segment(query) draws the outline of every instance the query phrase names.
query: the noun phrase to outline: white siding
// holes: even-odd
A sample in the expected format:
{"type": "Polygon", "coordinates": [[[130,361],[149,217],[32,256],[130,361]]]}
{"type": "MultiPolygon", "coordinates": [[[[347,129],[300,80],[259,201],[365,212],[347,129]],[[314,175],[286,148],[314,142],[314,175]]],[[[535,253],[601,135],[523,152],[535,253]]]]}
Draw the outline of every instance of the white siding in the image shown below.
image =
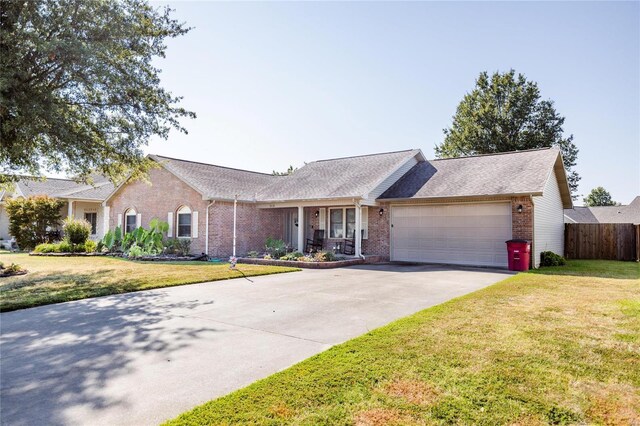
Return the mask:
{"type": "Polygon", "coordinates": [[[376,200],[383,193],[392,185],[403,176],[414,166],[418,163],[418,161],[415,156],[410,159],[393,173],[390,175],[368,194],[367,199],[372,200],[376,200]]]}
{"type": "Polygon", "coordinates": [[[8,214],[6,210],[2,204],[0,204],[0,239],[7,240],[11,239],[9,232],[9,219],[8,214]]]}
{"type": "Polygon", "coordinates": [[[552,171],[545,186],[542,196],[537,196],[533,197],[534,209],[534,239],[533,243],[534,259],[534,266],[538,268],[540,261],[540,253],[543,251],[551,251],[562,256],[564,255],[564,214],[563,205],[556,176],[554,171],[552,171]]]}

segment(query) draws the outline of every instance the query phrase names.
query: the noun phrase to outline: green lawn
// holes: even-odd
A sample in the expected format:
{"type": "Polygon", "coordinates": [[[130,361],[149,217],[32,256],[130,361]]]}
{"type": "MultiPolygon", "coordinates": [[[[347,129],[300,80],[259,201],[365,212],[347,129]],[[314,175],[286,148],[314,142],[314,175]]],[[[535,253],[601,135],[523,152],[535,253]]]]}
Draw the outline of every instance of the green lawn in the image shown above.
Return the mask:
{"type": "Polygon", "coordinates": [[[172,425],[291,424],[301,425],[476,424],[484,425],[595,424],[626,425],[640,424],[640,267],[637,263],[600,261],[573,261],[564,267],[519,274],[478,292],[423,311],[318,354],[292,367],[224,397],[205,404],[167,423],[172,425]]]}
{"type": "Polygon", "coordinates": [[[30,272],[26,275],[0,279],[0,311],[9,311],[18,309],[87,298],[170,286],[271,274],[294,271],[299,269],[272,266],[254,265],[238,265],[236,270],[230,270],[228,264],[218,264],[203,262],[134,262],[118,258],[104,257],[39,257],[4,252],[0,254],[0,261],[7,265],[15,262],[30,272]]]}

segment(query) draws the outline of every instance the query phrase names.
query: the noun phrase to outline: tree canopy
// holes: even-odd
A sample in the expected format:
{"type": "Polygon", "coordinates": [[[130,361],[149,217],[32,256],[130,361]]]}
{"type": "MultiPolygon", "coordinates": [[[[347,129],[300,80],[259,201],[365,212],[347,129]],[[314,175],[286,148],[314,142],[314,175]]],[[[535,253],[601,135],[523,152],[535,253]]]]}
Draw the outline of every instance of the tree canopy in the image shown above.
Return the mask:
{"type": "Polygon", "coordinates": [[[583,200],[585,205],[590,207],[595,206],[614,206],[619,204],[613,200],[611,195],[606,189],[601,186],[592,189],[590,193],[583,200]]]}
{"type": "Polygon", "coordinates": [[[565,119],[556,112],[553,101],[542,99],[536,82],[528,81],[523,74],[516,74],[514,70],[504,73],[497,72],[490,76],[487,72],[482,72],[476,81],[476,86],[471,92],[466,94],[458,106],[450,128],[444,130],[445,137],[443,142],[435,147],[436,156],[442,158],[523,150],[557,146],[561,151],[571,190],[575,195],[580,177],[572,168],[576,165],[578,150],[573,141],[573,135],[564,138],[563,126],[565,119]]]}
{"type": "Polygon", "coordinates": [[[18,174],[42,175],[43,170],[62,172],[85,179],[93,172],[103,173],[115,180],[129,173],[139,174],[149,168],[141,148],[154,134],[166,139],[171,129],[187,133],[179,120],[184,117],[194,118],[195,114],[179,106],[180,99],[160,86],[159,71],[152,63],[153,59],[165,57],[165,39],[183,35],[191,29],[173,19],[169,8],[154,8],[144,0],[0,0],[0,184],[15,180],[18,174]]]}

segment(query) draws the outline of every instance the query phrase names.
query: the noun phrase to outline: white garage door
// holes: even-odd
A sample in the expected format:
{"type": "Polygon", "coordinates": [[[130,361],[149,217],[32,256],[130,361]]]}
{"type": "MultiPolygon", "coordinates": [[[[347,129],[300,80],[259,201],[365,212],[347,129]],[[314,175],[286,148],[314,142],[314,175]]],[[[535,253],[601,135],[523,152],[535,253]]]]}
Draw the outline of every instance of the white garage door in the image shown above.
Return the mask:
{"type": "Polygon", "coordinates": [[[505,241],[511,239],[511,203],[486,203],[480,204],[438,205],[426,206],[394,206],[391,210],[391,260],[398,261],[443,263],[452,264],[507,267],[507,253],[505,241]]]}

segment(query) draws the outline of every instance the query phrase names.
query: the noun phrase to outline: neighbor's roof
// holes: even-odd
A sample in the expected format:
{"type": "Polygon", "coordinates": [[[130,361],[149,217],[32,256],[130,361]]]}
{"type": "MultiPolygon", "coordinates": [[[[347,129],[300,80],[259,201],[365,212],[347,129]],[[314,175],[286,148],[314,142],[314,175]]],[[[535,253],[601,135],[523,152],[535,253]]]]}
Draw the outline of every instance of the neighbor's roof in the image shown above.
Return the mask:
{"type": "Polygon", "coordinates": [[[46,180],[40,180],[30,177],[25,177],[16,182],[14,191],[15,195],[27,197],[38,195],[46,195],[57,198],[64,199],[91,200],[100,201],[104,201],[109,193],[113,190],[114,186],[107,178],[99,175],[93,175],[93,184],[80,183],[70,179],[46,178],[46,180]]]}
{"type": "Polygon", "coordinates": [[[358,198],[365,197],[378,186],[381,182],[413,157],[423,155],[419,149],[401,151],[331,159],[310,162],[289,176],[285,176],[259,193],[259,201],[273,202],[346,198],[358,198]]]}
{"type": "Polygon", "coordinates": [[[627,223],[640,224],[640,196],[637,196],[629,205],[613,206],[579,207],[575,207],[572,209],[565,209],[564,213],[570,222],[575,223],[627,223]]]}
{"type": "Polygon", "coordinates": [[[239,200],[246,201],[252,201],[256,199],[256,194],[280,177],[267,174],[196,162],[171,158],[157,155],[149,155],[149,157],[160,164],[166,169],[197,191],[206,199],[215,199],[232,200],[237,195],[239,200]]]}
{"type": "Polygon", "coordinates": [[[520,194],[541,195],[551,171],[555,169],[564,205],[569,208],[572,204],[571,198],[560,154],[557,148],[540,149],[496,154],[433,160],[419,163],[380,196],[379,199],[420,199],[512,195],[520,194]]]}

